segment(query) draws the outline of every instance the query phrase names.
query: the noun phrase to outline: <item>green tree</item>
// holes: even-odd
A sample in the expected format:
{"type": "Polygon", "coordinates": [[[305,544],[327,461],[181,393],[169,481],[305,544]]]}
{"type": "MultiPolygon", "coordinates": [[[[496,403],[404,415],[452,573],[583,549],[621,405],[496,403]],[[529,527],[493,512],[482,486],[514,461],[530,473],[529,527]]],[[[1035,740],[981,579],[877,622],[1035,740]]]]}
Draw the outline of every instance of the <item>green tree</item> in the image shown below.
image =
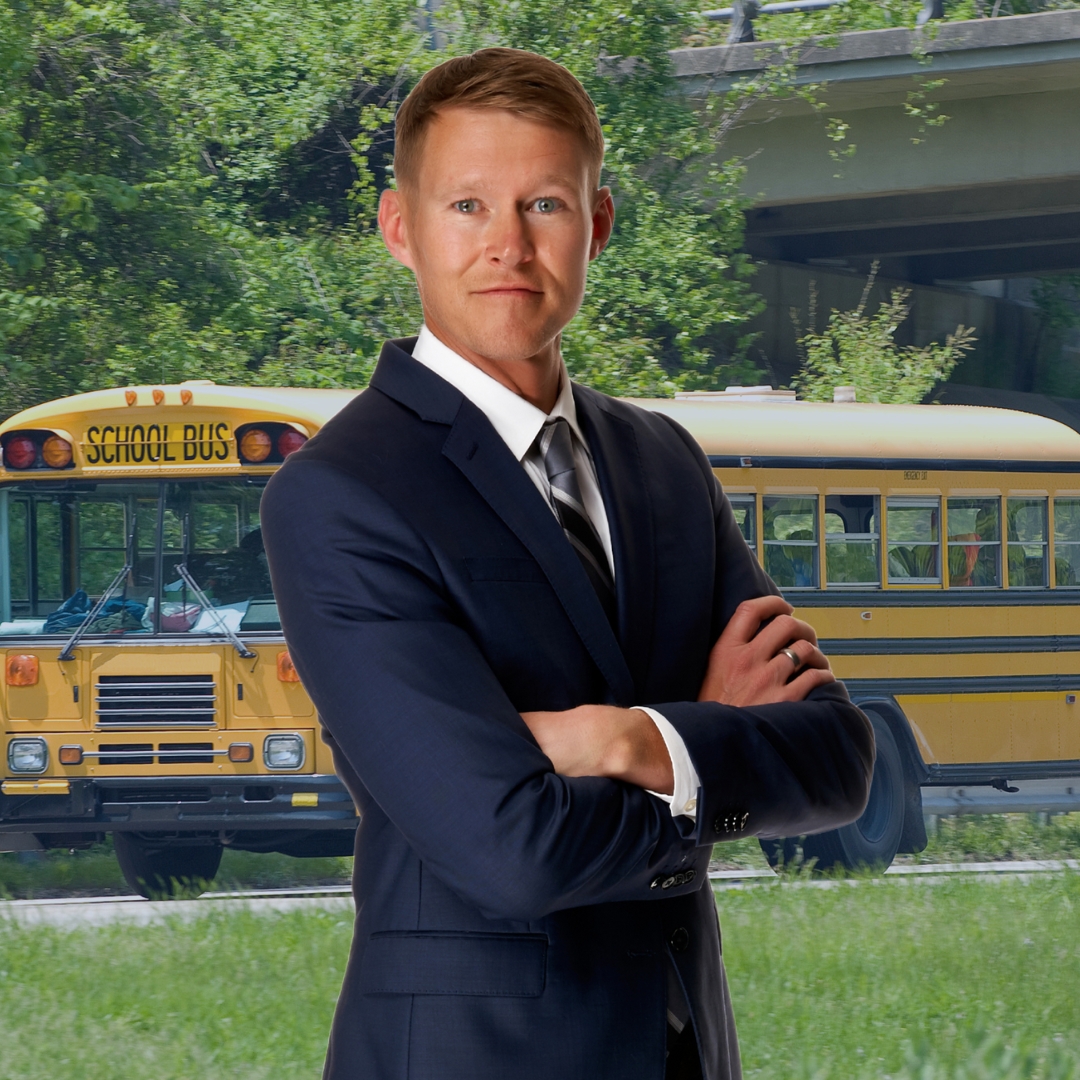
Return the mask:
{"type": "MultiPolygon", "coordinates": [[[[806,400],[829,401],[836,386],[854,386],[859,401],[908,404],[921,402],[936,383],[946,379],[964,353],[974,348],[974,330],[961,325],[941,343],[921,347],[897,345],[894,334],[911,312],[910,289],[896,286],[872,315],[866,312],[878,269],[875,262],[857,307],[849,311],[831,310],[824,330],[813,329],[816,310],[816,292],[811,285],[809,320],[812,325],[797,338],[804,365],[794,382],[806,400]]],[[[797,314],[792,312],[798,330],[797,314]]]]}
{"type": "Polygon", "coordinates": [[[103,385],[209,376],[224,381],[272,381],[357,385],[367,379],[380,339],[416,322],[417,304],[406,274],[390,262],[370,226],[373,176],[364,155],[389,122],[389,109],[422,46],[409,0],[391,0],[375,5],[349,0],[184,0],[183,5],[141,0],[94,3],[0,1],[0,413],[46,398],[103,385]]]}

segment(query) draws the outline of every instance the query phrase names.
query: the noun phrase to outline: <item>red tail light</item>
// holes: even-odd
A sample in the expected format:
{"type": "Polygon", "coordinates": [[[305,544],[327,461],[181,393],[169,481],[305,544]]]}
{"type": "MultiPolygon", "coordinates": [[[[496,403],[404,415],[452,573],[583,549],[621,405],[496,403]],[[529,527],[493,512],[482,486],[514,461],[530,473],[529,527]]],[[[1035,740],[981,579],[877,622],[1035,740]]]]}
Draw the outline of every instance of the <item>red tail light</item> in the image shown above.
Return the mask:
{"type": "Polygon", "coordinates": [[[300,449],[307,441],[308,437],[294,430],[285,430],[279,436],[277,442],[277,447],[278,451],[283,458],[300,449]]]}
{"type": "Polygon", "coordinates": [[[8,469],[19,470],[33,467],[37,459],[37,446],[31,438],[23,436],[17,436],[10,439],[4,447],[3,456],[5,465],[8,469]]]}

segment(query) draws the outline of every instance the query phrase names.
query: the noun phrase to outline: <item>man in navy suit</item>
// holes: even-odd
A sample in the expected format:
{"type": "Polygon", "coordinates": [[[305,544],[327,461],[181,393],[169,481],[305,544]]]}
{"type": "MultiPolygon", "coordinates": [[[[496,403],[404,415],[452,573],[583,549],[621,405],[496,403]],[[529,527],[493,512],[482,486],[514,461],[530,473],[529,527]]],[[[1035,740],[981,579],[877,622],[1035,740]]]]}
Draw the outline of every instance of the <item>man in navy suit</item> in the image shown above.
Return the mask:
{"type": "Polygon", "coordinates": [[[749,551],[706,459],[686,432],[665,418],[569,382],[559,350],[560,333],[582,302],[587,267],[608,242],[615,213],[609,189],[597,187],[604,143],[592,101],[565,68],[528,53],[493,48],[441,64],[422,79],[398,112],[394,191],[383,192],[379,220],[389,251],[415,273],[426,320],[418,337],[386,343],[369,388],[285,464],[268,486],[261,511],[265,541],[288,645],[360,813],[354,876],[357,913],[353,946],[330,1039],[327,1080],[676,1080],[738,1077],[739,1058],[707,868],[713,843],[743,835],[782,836],[833,828],[857,818],[866,801],[873,760],[872,729],[831,673],[810,627],[796,619],[749,551]]]}

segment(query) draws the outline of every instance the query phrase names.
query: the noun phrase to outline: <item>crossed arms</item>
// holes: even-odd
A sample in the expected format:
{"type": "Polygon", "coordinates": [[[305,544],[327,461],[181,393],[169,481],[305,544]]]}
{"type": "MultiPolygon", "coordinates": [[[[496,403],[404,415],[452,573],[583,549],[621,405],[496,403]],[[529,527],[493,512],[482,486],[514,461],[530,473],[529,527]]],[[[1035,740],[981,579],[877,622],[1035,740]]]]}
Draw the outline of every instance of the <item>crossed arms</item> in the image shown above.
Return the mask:
{"type": "MultiPolygon", "coordinates": [[[[698,699],[738,707],[802,701],[815,689],[836,681],[827,659],[820,649],[812,626],[792,616],[793,607],[780,596],[768,595],[742,601],[713,647],[698,699]],[[784,649],[798,657],[798,667],[784,649]]],[[[558,774],[569,776],[604,776],[664,794],[672,794],[673,778],[671,760],[657,725],[642,710],[600,705],[586,705],[561,712],[525,712],[521,716],[558,774]]]]}
{"type": "MultiPolygon", "coordinates": [[[[323,721],[368,828],[386,819],[430,871],[475,908],[493,917],[528,921],[562,909],[612,901],[650,899],[650,881],[719,838],[711,827],[724,799],[736,800],[757,835],[789,835],[834,827],[856,817],[866,802],[873,751],[869,725],[833,681],[808,627],[791,618],[782,598],[751,596],[720,634],[697,702],[655,703],[683,737],[701,777],[703,798],[695,825],[645,790],[664,787],[656,765],[666,754],[646,713],[595,706],[528,716],[528,727],[450,598],[449,565],[440,562],[427,538],[370,484],[326,461],[294,460],[271,479],[262,503],[263,532],[283,624],[293,659],[323,721]],[[567,737],[569,713],[580,714],[592,735],[583,746],[567,737]],[[792,661],[776,652],[784,642],[808,665],[791,681],[792,661]],[[755,637],[753,632],[770,613],[778,616],[755,637]]],[[[718,589],[761,589],[758,572],[718,489],[718,551],[735,557],[718,589]]]]}

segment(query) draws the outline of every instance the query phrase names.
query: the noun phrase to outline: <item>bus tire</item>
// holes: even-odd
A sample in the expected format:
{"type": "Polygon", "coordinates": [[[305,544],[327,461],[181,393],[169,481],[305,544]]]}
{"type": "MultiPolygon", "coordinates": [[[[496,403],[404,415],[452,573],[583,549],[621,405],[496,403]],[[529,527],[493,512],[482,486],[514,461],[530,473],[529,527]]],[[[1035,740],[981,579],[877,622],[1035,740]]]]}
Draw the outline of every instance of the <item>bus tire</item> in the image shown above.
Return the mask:
{"type": "Polygon", "coordinates": [[[202,893],[216,875],[222,858],[223,849],[221,844],[175,845],[141,836],[118,832],[114,834],[114,850],[122,873],[129,886],[140,895],[148,899],[170,899],[178,897],[193,897],[202,893]]]}
{"type": "Polygon", "coordinates": [[[879,713],[866,708],[865,713],[875,729],[876,752],[874,770],[868,804],[858,820],[838,829],[804,837],[762,841],[761,846],[771,866],[812,863],[814,871],[845,870],[884,870],[891,864],[898,850],[904,830],[909,784],[901,755],[890,726],[879,713]]]}

